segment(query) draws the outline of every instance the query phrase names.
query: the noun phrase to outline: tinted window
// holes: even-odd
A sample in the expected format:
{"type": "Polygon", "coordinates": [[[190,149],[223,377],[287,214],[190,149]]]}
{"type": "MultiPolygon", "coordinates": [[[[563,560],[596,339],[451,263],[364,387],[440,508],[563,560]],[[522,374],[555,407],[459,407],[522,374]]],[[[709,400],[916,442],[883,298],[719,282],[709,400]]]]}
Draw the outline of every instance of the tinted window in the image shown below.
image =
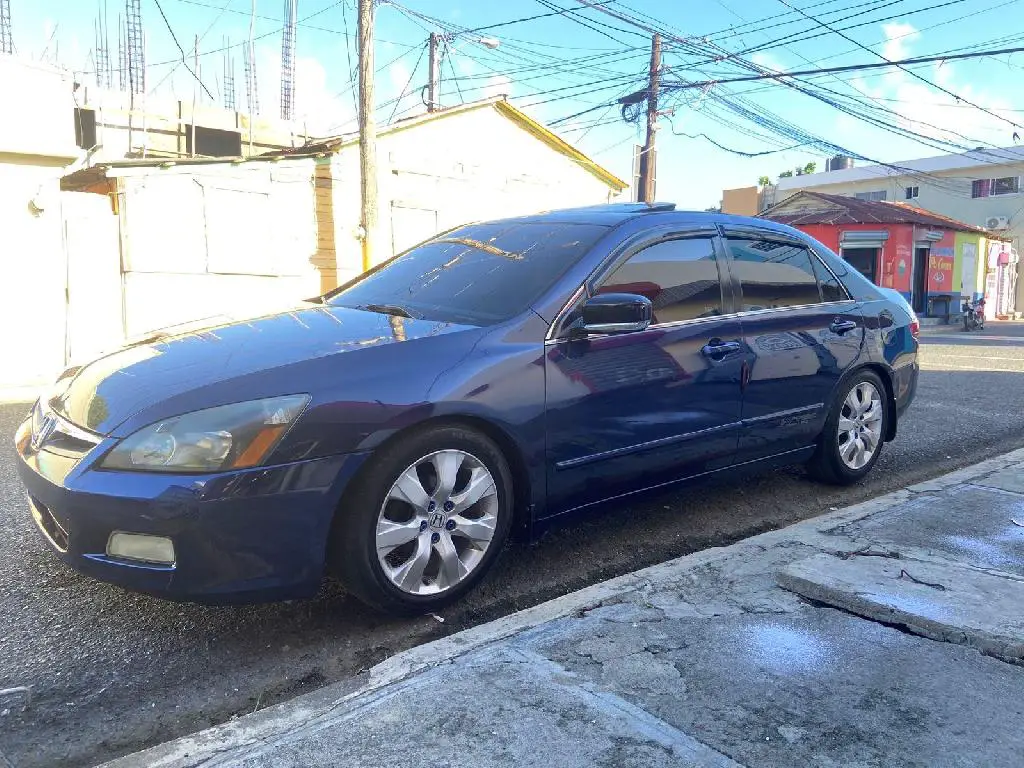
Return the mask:
{"type": "Polygon", "coordinates": [[[818,279],[822,300],[826,302],[835,302],[847,300],[848,298],[846,291],[838,280],[822,262],[819,258],[812,256],[813,265],[818,279]]]}
{"type": "Polygon", "coordinates": [[[655,324],[689,320],[722,314],[722,297],[718,269],[712,239],[701,238],[664,241],[639,251],[616,269],[601,285],[599,293],[631,293],[645,295],[653,304],[655,324]]]}
{"type": "Polygon", "coordinates": [[[729,239],[729,248],[732,258],[732,270],[740,282],[742,291],[741,310],[747,311],[814,304],[821,302],[818,284],[809,252],[805,247],[788,243],[754,239],[729,239]]]}
{"type": "Polygon", "coordinates": [[[413,248],[380,268],[343,286],[328,296],[329,304],[350,307],[385,306],[401,308],[414,317],[484,325],[510,318],[524,311],[607,232],[607,227],[589,224],[498,222],[463,227],[413,248]]]}

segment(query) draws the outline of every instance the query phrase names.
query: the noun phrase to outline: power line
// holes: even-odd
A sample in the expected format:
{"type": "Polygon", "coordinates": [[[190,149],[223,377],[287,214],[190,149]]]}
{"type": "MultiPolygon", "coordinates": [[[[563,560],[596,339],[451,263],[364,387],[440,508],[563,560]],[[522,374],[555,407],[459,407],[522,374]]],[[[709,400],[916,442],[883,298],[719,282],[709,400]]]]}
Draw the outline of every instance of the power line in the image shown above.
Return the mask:
{"type": "Polygon", "coordinates": [[[181,62],[210,98],[214,99],[213,95],[196,73],[188,64],[186,60],[186,53],[180,44],[162,7],[159,0],[153,0],[164,22],[166,27],[179,51],[181,54],[181,62]]]}
{"type": "MultiPolygon", "coordinates": [[[[963,102],[972,106],[1015,127],[1021,128],[1020,125],[990,110],[972,102],[962,97],[950,90],[934,82],[911,70],[896,64],[901,70],[930,86],[939,90],[954,98],[958,102],[963,102]]],[[[883,55],[860,43],[851,37],[795,7],[785,0],[778,0],[781,4],[799,13],[808,19],[822,26],[862,49],[871,53],[889,64],[894,64],[883,55]]]]}
{"type": "Polygon", "coordinates": [[[765,80],[776,80],[801,76],[841,72],[860,71],[908,65],[976,58],[982,58],[1024,52],[1024,46],[993,50],[987,50],[957,54],[947,54],[916,57],[899,60],[874,63],[864,63],[851,65],[784,72],[770,72],[765,74],[735,77],[713,80],[695,81],[684,83],[666,83],[663,87],[678,90],[705,88],[717,85],[765,80]]]}
{"type": "Polygon", "coordinates": [[[421,50],[421,51],[411,72],[409,78],[396,100],[392,114],[388,121],[389,125],[393,121],[399,105],[401,101],[405,96],[414,79],[419,66],[422,60],[426,47],[425,45],[421,50]]]}
{"type": "MultiPolygon", "coordinates": [[[[762,45],[749,47],[731,54],[730,58],[780,47],[788,43],[803,42],[825,36],[829,32],[819,32],[801,37],[798,36],[810,30],[802,30],[762,45]]],[[[853,24],[841,28],[845,31],[892,20],[902,20],[910,16],[925,12],[930,12],[954,5],[959,5],[967,0],[948,0],[942,3],[853,24]]],[[[882,8],[874,8],[833,20],[836,23],[859,17],[882,8]]],[[[720,62],[723,57],[715,57],[699,63],[695,66],[720,62]]],[[[883,4],[883,8],[905,0],[894,0],[894,2],[883,4]]]]}

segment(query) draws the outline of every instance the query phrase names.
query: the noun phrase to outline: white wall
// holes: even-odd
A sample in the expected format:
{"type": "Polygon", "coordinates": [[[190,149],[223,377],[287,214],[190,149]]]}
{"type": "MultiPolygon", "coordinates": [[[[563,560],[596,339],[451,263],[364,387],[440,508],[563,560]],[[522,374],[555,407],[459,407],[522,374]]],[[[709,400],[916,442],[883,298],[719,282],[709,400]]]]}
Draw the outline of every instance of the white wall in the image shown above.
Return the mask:
{"type": "Polygon", "coordinates": [[[37,387],[53,379],[62,369],[65,358],[65,300],[66,268],[62,242],[59,184],[60,169],[5,160],[0,154],[0,400],[18,396],[11,390],[21,387],[37,387]],[[32,207],[32,200],[43,209],[32,207]]]}
{"type": "MultiPolygon", "coordinates": [[[[552,209],[607,203],[614,196],[609,186],[563,154],[551,148],[490,106],[424,122],[408,129],[381,135],[377,147],[380,204],[378,241],[383,246],[374,259],[377,263],[393,255],[392,245],[401,250],[433,234],[467,222],[530,214],[552,209]]],[[[343,148],[333,160],[334,194],[339,283],[357,275],[361,266],[361,248],[354,236],[359,220],[358,145],[343,148]]]]}
{"type": "Polygon", "coordinates": [[[319,294],[319,276],[311,262],[317,248],[313,201],[312,160],[273,163],[221,164],[121,171],[121,258],[124,271],[124,327],[129,339],[153,330],[208,317],[256,315],[288,306],[296,301],[319,294]]]}

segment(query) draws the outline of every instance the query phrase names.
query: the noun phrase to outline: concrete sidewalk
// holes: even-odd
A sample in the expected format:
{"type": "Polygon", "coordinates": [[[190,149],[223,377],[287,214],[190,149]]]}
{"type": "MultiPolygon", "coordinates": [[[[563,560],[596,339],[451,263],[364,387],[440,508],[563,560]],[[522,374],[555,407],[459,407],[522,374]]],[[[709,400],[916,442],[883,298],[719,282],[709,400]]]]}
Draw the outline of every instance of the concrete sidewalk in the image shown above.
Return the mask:
{"type": "Polygon", "coordinates": [[[1024,742],[1024,450],[919,485],[722,549],[704,551],[613,580],[397,655],[356,680],[332,686],[232,722],[107,764],[109,768],[236,765],[249,766],[732,766],[1021,766],[1024,742]]]}

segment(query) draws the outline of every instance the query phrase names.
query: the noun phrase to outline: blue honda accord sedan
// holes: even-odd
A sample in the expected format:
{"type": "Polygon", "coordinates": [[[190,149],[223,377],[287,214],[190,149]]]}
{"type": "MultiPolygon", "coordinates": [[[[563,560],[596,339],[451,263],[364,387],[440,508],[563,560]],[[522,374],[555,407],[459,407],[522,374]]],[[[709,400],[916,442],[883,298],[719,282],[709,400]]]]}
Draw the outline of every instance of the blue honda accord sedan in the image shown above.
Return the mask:
{"type": "Polygon", "coordinates": [[[169,598],[211,602],[283,599],[313,595],[328,570],[340,577],[352,593],[377,608],[402,614],[434,610],[466,593],[484,575],[512,534],[531,536],[569,512],[687,479],[801,462],[826,483],[854,483],[868,474],[914,396],[918,374],[918,320],[902,298],[875,286],[828,249],[796,230],[763,220],[675,211],[673,206],[627,204],[568,210],[459,227],[413,248],[323,296],[279,314],[146,340],[64,373],[16,432],[16,447],[31,514],[50,547],[69,565],[95,578],[169,598]]]}

